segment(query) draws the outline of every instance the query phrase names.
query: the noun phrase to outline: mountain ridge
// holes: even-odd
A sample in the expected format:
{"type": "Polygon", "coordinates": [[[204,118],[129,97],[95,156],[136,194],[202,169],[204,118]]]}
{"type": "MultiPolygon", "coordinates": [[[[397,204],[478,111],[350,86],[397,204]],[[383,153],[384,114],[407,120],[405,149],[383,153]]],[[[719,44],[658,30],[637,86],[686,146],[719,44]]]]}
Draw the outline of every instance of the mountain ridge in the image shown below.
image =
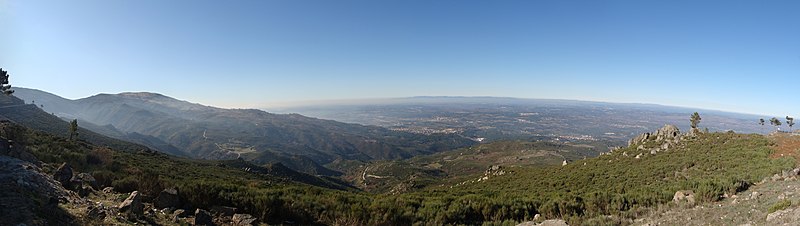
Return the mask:
{"type": "MultiPolygon", "coordinates": [[[[109,125],[126,133],[136,133],[155,137],[179,149],[189,156],[210,159],[231,159],[240,157],[260,163],[274,163],[280,159],[285,160],[310,158],[317,166],[339,159],[371,160],[376,159],[398,159],[472,145],[474,141],[454,135],[438,135],[430,136],[393,131],[377,126],[368,126],[307,117],[297,114],[275,114],[255,109],[224,109],[193,103],[154,93],[134,92],[119,94],[100,94],[76,100],[51,97],[55,96],[39,90],[19,88],[16,95],[24,99],[43,104],[42,109],[60,116],[69,116],[98,125],[109,125]]],[[[288,166],[301,166],[309,163],[284,163],[288,166]]],[[[312,170],[294,168],[307,173],[319,173],[312,170]]],[[[321,165],[310,168],[321,169],[321,165]]]]}

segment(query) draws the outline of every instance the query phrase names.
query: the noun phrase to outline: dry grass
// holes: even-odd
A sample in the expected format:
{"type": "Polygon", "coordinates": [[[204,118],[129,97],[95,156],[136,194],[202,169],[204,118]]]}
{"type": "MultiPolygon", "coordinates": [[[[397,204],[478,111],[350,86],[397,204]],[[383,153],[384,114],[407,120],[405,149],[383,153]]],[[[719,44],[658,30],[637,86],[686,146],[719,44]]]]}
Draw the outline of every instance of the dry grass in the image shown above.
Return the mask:
{"type": "Polygon", "coordinates": [[[791,157],[795,159],[800,164],[800,135],[795,135],[784,133],[774,133],[770,135],[769,134],[768,138],[776,144],[772,148],[776,151],[771,154],[771,158],[791,157]]]}

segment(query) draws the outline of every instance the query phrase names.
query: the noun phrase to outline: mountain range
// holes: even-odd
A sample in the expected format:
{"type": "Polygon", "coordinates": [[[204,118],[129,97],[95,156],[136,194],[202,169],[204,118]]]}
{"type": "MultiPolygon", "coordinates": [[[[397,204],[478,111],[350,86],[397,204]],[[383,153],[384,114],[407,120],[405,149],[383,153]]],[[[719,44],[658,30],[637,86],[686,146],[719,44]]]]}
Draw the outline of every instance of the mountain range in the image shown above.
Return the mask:
{"type": "Polygon", "coordinates": [[[338,159],[363,161],[387,159],[399,159],[473,145],[475,141],[453,134],[426,135],[395,131],[376,126],[366,126],[312,118],[296,114],[275,114],[253,109],[222,109],[179,100],[156,93],[134,92],[115,94],[100,94],[85,98],[72,100],[34,89],[16,88],[15,95],[29,103],[34,103],[45,111],[65,119],[77,119],[80,126],[108,136],[142,144],[157,150],[175,155],[207,159],[232,159],[241,158],[261,164],[280,162],[293,169],[313,174],[336,175],[335,171],[326,169],[323,165],[338,159]]]}

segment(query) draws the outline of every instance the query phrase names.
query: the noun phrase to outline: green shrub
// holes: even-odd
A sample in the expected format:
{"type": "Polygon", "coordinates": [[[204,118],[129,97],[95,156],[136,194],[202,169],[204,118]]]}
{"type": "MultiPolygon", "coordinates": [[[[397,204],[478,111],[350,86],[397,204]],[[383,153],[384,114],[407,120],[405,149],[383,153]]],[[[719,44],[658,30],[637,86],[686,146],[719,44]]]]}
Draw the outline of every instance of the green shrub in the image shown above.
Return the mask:
{"type": "Polygon", "coordinates": [[[768,209],[768,213],[771,213],[789,208],[792,204],[791,200],[785,199],[783,200],[778,202],[773,205],[768,209]]]}

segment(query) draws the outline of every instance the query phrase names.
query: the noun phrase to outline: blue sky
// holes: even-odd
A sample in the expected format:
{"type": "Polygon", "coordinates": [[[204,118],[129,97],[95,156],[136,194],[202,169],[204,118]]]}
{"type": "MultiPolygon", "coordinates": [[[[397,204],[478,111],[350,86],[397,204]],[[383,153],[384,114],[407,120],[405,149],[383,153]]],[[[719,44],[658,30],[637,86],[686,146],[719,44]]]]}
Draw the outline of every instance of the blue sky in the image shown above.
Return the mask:
{"type": "Polygon", "coordinates": [[[416,96],[495,96],[651,103],[783,116],[800,113],[800,105],[794,104],[800,78],[800,7],[800,1],[469,1],[314,1],[292,0],[270,1],[80,1],[0,0],[0,66],[10,71],[12,85],[42,89],[69,98],[80,98],[99,93],[134,91],[158,92],[181,99],[222,107],[266,107],[311,100],[378,98],[416,96]]]}

